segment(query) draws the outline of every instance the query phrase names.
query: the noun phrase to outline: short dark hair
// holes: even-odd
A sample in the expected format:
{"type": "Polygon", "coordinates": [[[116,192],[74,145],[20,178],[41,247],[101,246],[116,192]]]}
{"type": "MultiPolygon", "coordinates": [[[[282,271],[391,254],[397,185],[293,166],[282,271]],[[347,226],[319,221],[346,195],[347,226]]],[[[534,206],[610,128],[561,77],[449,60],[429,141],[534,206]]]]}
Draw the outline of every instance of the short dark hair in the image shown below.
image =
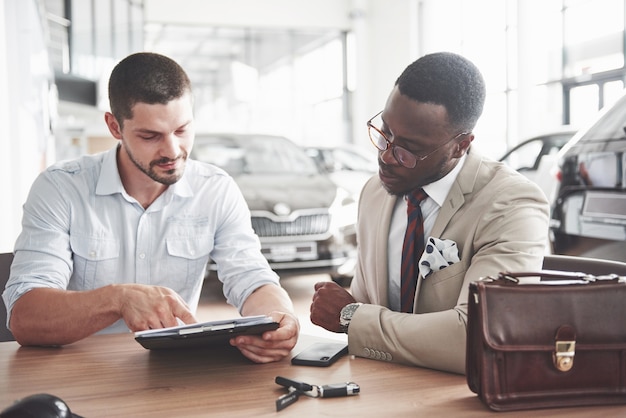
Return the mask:
{"type": "Polygon", "coordinates": [[[482,75],[476,66],[467,59],[457,54],[446,52],[439,52],[423,56],[408,66],[399,77],[396,82],[400,93],[418,102],[442,105],[446,108],[450,126],[456,130],[472,130],[482,113],[486,92],[485,84],[482,75]]]}
{"type": "Polygon", "coordinates": [[[133,106],[139,102],[150,104],[166,104],[170,101],[181,97],[187,92],[191,92],[191,84],[187,75],[180,65],[168,57],[154,53],[143,52],[130,55],[118,63],[113,70],[110,76],[108,90],[111,112],[120,124],[126,119],[132,119],[133,115],[132,110],[133,106]]]}

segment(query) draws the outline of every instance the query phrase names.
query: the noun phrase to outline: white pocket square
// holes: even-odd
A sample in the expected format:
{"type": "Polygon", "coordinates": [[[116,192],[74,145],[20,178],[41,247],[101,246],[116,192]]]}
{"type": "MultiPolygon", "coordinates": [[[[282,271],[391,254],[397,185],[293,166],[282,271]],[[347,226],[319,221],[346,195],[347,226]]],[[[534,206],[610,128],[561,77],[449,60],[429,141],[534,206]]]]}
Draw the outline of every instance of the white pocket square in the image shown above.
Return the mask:
{"type": "Polygon", "coordinates": [[[425,249],[419,261],[418,267],[421,275],[425,278],[431,274],[459,261],[458,250],[456,242],[446,239],[442,240],[434,237],[429,237],[426,242],[425,249]]]}

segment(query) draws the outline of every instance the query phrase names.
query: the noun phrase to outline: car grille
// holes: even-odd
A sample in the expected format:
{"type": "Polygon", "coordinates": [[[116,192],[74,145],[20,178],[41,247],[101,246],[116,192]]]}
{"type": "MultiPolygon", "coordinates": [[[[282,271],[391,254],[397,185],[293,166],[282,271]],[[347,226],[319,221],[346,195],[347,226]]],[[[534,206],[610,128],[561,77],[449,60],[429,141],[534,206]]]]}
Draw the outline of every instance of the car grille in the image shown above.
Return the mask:
{"type": "Polygon", "coordinates": [[[294,219],[289,219],[282,221],[262,216],[252,216],[252,226],[254,230],[259,237],[274,237],[297,236],[303,236],[325,234],[329,230],[330,224],[330,215],[327,213],[323,214],[315,214],[301,215],[294,219]]]}

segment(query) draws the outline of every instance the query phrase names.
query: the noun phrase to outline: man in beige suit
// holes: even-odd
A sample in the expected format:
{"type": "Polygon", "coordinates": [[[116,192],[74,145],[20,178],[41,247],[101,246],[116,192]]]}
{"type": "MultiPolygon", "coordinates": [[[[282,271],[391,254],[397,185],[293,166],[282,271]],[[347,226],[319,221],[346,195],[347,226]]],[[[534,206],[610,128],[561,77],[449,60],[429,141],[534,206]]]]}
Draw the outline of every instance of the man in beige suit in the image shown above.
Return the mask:
{"type": "Polygon", "coordinates": [[[357,235],[359,247],[357,270],[349,292],[332,282],[316,283],[311,309],[312,322],[334,332],[348,332],[349,353],[359,356],[459,373],[465,373],[465,355],[468,285],[471,281],[503,271],[540,269],[547,239],[549,206],[541,190],[523,176],[500,163],[483,157],[471,145],[474,138],[472,131],[482,111],[485,95],[484,82],[478,69],[464,57],[450,53],[436,53],[422,57],[407,67],[397,81],[382,112],[367,122],[370,138],[379,151],[379,173],[364,186],[360,199],[357,235]],[[407,222],[407,194],[421,187],[428,197],[420,203],[427,249],[422,257],[437,256],[429,268],[421,259],[416,272],[417,283],[411,313],[400,310],[400,268],[403,243],[407,222]]]}

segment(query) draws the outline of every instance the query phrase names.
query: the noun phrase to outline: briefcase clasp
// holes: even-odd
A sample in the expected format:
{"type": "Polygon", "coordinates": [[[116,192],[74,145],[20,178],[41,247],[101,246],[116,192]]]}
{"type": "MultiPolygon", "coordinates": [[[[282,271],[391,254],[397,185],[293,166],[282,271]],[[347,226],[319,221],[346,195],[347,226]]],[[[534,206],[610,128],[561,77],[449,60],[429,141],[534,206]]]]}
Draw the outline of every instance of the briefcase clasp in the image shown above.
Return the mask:
{"type": "Polygon", "coordinates": [[[556,341],[555,347],[555,351],[553,354],[553,360],[555,368],[560,371],[565,372],[569,371],[573,366],[574,362],[575,350],[575,341],[556,341]]]}

